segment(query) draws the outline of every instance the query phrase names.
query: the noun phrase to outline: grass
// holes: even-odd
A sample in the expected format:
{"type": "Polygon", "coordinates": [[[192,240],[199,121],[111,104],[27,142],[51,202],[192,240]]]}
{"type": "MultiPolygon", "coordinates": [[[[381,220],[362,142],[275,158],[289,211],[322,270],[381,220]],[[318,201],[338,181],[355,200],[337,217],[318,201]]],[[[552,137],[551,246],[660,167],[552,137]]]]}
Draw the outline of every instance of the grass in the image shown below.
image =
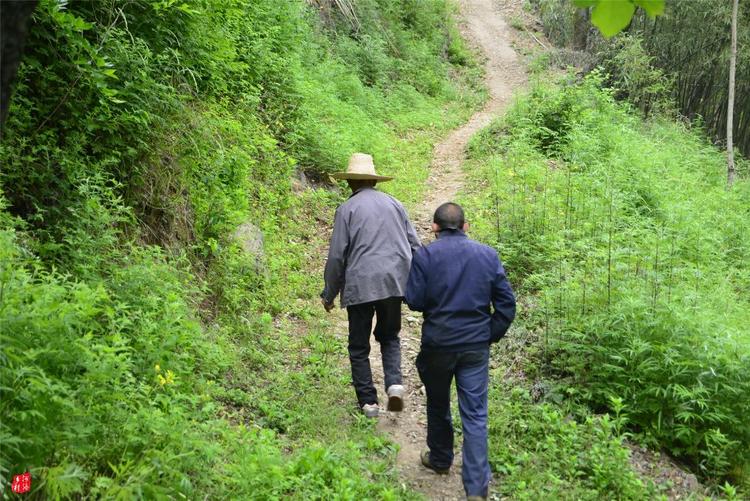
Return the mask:
{"type": "Polygon", "coordinates": [[[327,17],[304,2],[228,2],[210,6],[132,2],[120,10],[103,3],[62,4],[44,0],[36,12],[0,152],[0,345],[0,488],[6,489],[11,475],[30,469],[36,496],[58,499],[79,497],[170,499],[174,497],[340,499],[408,499],[416,496],[398,484],[393,467],[395,449],[355,412],[340,329],[318,305],[327,227],[344,195],[321,189],[292,191],[292,178],[302,171],[317,182],[344,166],[352,151],[372,152],[381,171],[399,176],[388,188],[408,204],[420,199],[433,142],[481,102],[478,65],[459,37],[451,7],[447,2],[420,3],[378,0],[357,2],[361,30],[355,34],[345,18],[327,17]],[[263,233],[263,255],[248,255],[232,235],[240,223],[252,224],[263,233]],[[66,99],[60,100],[59,85],[71,75],[79,76],[66,99]]]}
{"type": "Polygon", "coordinates": [[[595,72],[581,84],[538,85],[503,118],[480,133],[470,144],[473,193],[463,195],[477,238],[500,248],[513,284],[525,295],[530,296],[535,307],[521,315],[523,328],[538,333],[532,373],[554,386],[553,394],[571,410],[580,426],[591,426],[589,412],[577,404],[585,404],[594,411],[624,418],[627,432],[654,447],[662,447],[687,463],[716,490],[727,489],[725,480],[740,486],[747,482],[749,388],[745,377],[750,359],[745,325],[750,324],[747,290],[750,231],[748,224],[748,182],[742,179],[730,192],[725,189],[723,154],[707,143],[700,132],[661,118],[644,122],[625,105],[615,102],[595,72]]]}

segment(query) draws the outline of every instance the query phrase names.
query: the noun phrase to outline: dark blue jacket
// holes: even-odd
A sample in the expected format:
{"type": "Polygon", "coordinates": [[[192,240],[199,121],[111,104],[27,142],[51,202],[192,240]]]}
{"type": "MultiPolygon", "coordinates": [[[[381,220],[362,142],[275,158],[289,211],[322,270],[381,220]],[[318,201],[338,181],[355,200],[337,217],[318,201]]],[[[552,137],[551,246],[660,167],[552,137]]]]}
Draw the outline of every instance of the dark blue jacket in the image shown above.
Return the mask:
{"type": "Polygon", "coordinates": [[[449,351],[462,351],[482,348],[503,336],[515,317],[516,303],[514,295],[496,251],[490,247],[471,240],[462,231],[447,230],[440,232],[438,240],[416,251],[413,257],[406,292],[406,301],[412,310],[424,312],[424,322],[422,328],[422,348],[427,349],[449,351]],[[491,314],[491,303],[494,309],[491,314]]]}

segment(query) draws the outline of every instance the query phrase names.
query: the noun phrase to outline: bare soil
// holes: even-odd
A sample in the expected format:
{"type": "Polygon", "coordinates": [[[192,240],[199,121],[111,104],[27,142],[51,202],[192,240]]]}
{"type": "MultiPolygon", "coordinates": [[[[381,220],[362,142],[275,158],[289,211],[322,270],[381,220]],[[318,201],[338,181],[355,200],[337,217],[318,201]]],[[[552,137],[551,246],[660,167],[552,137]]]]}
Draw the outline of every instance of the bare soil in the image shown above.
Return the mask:
{"type": "Polygon", "coordinates": [[[463,184],[461,164],[464,158],[464,152],[469,139],[501,113],[510,102],[514,91],[526,84],[526,74],[521,60],[512,47],[513,30],[507,24],[501,11],[501,3],[494,0],[461,0],[459,3],[462,17],[460,25],[463,36],[485,56],[485,79],[489,94],[489,98],[484,108],[475,114],[462,126],[454,131],[435,147],[425,198],[421,204],[414,209],[413,217],[423,238],[428,238],[431,217],[436,207],[442,203],[453,200],[463,184]]]}

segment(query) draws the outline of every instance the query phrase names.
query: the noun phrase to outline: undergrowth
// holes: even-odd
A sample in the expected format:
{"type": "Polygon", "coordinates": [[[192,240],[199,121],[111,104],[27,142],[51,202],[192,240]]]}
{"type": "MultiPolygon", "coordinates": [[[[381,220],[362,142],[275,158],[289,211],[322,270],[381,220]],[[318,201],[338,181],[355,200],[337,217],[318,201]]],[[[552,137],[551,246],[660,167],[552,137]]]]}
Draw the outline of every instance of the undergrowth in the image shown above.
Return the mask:
{"type": "MultiPolygon", "coordinates": [[[[478,238],[499,248],[513,281],[537,305],[524,317],[523,326],[540,333],[538,360],[547,376],[557,379],[557,393],[572,403],[586,403],[594,412],[616,414],[635,439],[662,449],[688,463],[701,478],[716,486],[728,480],[747,487],[750,444],[750,386],[747,376],[750,366],[750,297],[750,184],[744,179],[727,191],[725,156],[704,139],[703,131],[657,117],[645,122],[626,105],[615,102],[611,91],[602,88],[602,76],[595,71],[582,82],[553,86],[538,84],[506,114],[474,138],[469,149],[479,191],[467,198],[468,211],[478,238]]],[[[590,420],[583,411],[578,425],[588,429],[590,420]]]]}
{"type": "Polygon", "coordinates": [[[353,20],[329,2],[183,2],[139,0],[125,3],[41,1],[35,13],[0,148],[0,468],[0,489],[6,490],[12,475],[31,470],[35,495],[55,499],[73,498],[396,499],[414,497],[393,480],[394,447],[374,433],[373,424],[358,418],[341,390],[348,384],[342,343],[318,306],[319,260],[327,223],[342,195],[305,186],[307,180],[328,182],[328,173],[343,168],[352,151],[372,152],[380,171],[402,177],[390,189],[407,203],[419,199],[433,141],[481,102],[478,68],[458,35],[451,3],[373,0],[357,2],[353,20]],[[238,227],[254,230],[234,236],[238,227]]]}

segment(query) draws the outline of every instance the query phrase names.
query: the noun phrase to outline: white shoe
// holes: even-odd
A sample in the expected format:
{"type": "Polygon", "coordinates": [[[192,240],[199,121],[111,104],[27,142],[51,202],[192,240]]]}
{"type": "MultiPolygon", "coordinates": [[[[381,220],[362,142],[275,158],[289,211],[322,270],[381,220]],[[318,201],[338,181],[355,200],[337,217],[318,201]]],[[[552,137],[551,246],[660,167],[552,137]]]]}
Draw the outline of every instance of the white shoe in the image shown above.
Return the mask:
{"type": "Polygon", "coordinates": [[[388,397],[388,401],[387,410],[394,412],[400,412],[403,410],[404,402],[403,404],[404,385],[391,385],[387,390],[388,397]]]}
{"type": "Polygon", "coordinates": [[[362,407],[362,411],[365,416],[369,418],[377,418],[379,414],[379,407],[377,403],[372,404],[364,404],[362,407]]]}

